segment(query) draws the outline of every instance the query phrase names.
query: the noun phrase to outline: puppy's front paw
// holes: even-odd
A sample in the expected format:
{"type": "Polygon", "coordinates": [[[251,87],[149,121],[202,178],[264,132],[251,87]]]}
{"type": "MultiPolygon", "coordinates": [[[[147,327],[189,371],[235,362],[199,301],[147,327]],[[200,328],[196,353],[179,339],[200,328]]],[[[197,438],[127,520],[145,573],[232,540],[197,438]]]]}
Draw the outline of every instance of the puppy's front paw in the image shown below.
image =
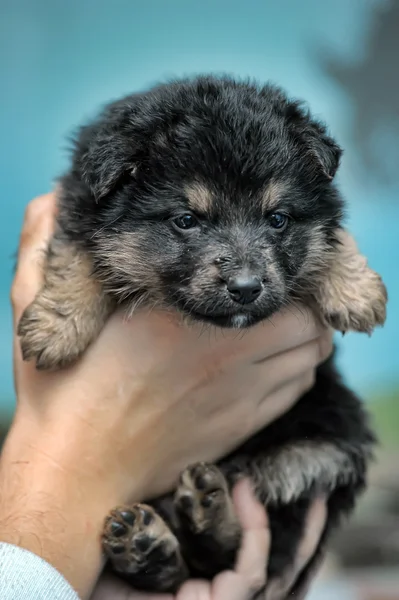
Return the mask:
{"type": "Polygon", "coordinates": [[[125,575],[129,575],[136,588],[156,591],[174,590],[187,574],[180,553],[179,542],[162,518],[149,506],[142,504],[137,504],[130,507],[122,507],[114,509],[106,519],[102,541],[104,551],[116,571],[125,575]]]}
{"type": "Polygon", "coordinates": [[[338,244],[330,257],[329,264],[327,271],[316,287],[314,293],[314,298],[319,311],[325,322],[336,330],[344,333],[351,330],[371,334],[375,327],[384,324],[386,317],[387,290],[380,276],[368,266],[367,258],[359,252],[355,240],[347,231],[341,229],[336,232],[338,244]]]}
{"type": "Polygon", "coordinates": [[[66,316],[61,311],[45,302],[39,296],[24,312],[19,323],[17,333],[20,338],[22,356],[25,361],[35,360],[37,369],[42,370],[51,370],[67,366],[74,362],[85,349],[86,341],[79,335],[74,316],[66,316]]]}
{"type": "Polygon", "coordinates": [[[386,315],[387,293],[386,288],[380,276],[372,270],[368,268],[363,270],[361,276],[356,277],[353,281],[347,281],[345,287],[341,287],[338,293],[331,294],[327,303],[323,308],[325,321],[336,330],[342,332],[353,331],[371,334],[377,326],[382,326],[386,319],[386,315]]]}

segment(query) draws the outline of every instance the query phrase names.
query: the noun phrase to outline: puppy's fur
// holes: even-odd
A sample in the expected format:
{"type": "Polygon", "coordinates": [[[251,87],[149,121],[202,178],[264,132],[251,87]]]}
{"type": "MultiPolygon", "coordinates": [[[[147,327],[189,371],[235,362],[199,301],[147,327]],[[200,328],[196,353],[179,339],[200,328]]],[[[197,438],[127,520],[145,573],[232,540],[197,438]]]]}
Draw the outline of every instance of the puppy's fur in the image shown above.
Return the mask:
{"type": "MultiPolygon", "coordinates": [[[[117,303],[124,302],[131,311],[140,303],[177,308],[186,317],[225,327],[246,328],[270,316],[296,299],[314,306],[326,323],[341,331],[370,331],[385,321],[386,291],[380,277],[369,268],[350,237],[342,230],[343,202],[333,182],[342,152],[337,144],[298,102],[291,101],[280,89],[269,85],[262,87],[225,78],[202,77],[163,85],[142,94],[130,96],[108,106],[97,120],[81,129],[74,148],[71,170],[60,181],[58,227],[48,251],[43,288],[21,319],[19,329],[24,359],[35,359],[38,368],[49,369],[71,364],[94,340],[117,303]],[[254,300],[239,303],[230,283],[256,281],[254,300]]],[[[359,400],[343,384],[330,359],[318,369],[315,384],[288,413],[257,434],[217,465],[190,466],[182,475],[177,492],[146,506],[123,507],[112,512],[105,525],[103,546],[115,569],[130,579],[136,588],[174,591],[189,574],[210,577],[222,569],[232,567],[240,541],[240,529],[232,508],[230,490],[237,478],[247,474],[253,479],[259,497],[268,508],[273,540],[268,576],[276,576],[292,563],[310,501],[319,491],[328,495],[328,522],[315,561],[332,527],[353,508],[358,493],[363,489],[375,439],[359,400]]]]}

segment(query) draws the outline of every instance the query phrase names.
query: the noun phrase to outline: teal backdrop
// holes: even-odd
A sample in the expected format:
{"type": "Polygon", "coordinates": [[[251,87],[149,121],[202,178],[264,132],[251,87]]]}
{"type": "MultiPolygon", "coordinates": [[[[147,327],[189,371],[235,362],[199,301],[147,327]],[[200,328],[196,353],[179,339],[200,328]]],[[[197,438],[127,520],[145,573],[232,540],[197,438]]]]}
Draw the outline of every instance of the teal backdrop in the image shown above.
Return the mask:
{"type": "Polygon", "coordinates": [[[396,66],[399,53],[399,2],[378,0],[129,0],[0,0],[0,172],[1,192],[0,239],[0,417],[7,421],[14,408],[11,354],[11,318],[9,306],[9,292],[15,251],[25,206],[31,198],[50,189],[54,178],[66,167],[66,139],[71,130],[107,101],[171,77],[204,72],[228,73],[281,83],[292,95],[307,99],[316,114],[325,119],[345,150],[340,182],[349,203],[348,223],[374,268],[381,272],[388,286],[390,297],[388,321],[385,328],[372,337],[353,335],[338,341],[341,348],[340,361],[347,378],[369,401],[382,402],[387,396],[396,398],[398,389],[399,285],[399,85],[396,66]]]}

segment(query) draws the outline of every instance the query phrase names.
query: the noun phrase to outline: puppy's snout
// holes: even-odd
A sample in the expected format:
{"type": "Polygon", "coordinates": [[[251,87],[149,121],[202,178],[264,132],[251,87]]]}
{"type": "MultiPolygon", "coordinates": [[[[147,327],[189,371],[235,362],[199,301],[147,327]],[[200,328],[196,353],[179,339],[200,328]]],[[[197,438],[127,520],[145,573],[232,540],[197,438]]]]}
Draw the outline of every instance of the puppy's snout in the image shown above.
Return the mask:
{"type": "Polygon", "coordinates": [[[232,299],[236,302],[243,305],[249,304],[255,301],[261,294],[263,287],[261,280],[257,277],[250,275],[242,275],[230,278],[227,282],[227,289],[232,299]]]}

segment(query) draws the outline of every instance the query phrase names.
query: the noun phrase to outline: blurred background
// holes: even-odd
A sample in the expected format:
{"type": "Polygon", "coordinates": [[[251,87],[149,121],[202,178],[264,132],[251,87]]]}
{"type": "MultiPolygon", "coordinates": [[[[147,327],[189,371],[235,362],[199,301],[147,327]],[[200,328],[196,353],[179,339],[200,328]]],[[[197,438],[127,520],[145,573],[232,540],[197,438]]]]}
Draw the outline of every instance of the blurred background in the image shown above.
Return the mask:
{"type": "Polygon", "coordinates": [[[372,338],[355,334],[339,340],[341,366],[349,383],[362,394],[369,406],[383,442],[379,460],[373,471],[371,486],[354,519],[337,538],[325,568],[310,597],[314,600],[383,600],[399,598],[399,356],[399,74],[399,0],[63,0],[0,0],[0,176],[2,205],[0,227],[0,428],[6,430],[14,409],[11,354],[11,318],[8,299],[15,251],[25,206],[34,196],[46,192],[67,164],[66,139],[75,126],[91,116],[105,102],[169,78],[203,72],[227,73],[281,84],[292,95],[306,99],[316,114],[326,120],[345,151],[340,177],[341,187],[349,203],[348,224],[373,267],[383,275],[390,294],[388,321],[384,329],[375,333],[372,338]]]}

